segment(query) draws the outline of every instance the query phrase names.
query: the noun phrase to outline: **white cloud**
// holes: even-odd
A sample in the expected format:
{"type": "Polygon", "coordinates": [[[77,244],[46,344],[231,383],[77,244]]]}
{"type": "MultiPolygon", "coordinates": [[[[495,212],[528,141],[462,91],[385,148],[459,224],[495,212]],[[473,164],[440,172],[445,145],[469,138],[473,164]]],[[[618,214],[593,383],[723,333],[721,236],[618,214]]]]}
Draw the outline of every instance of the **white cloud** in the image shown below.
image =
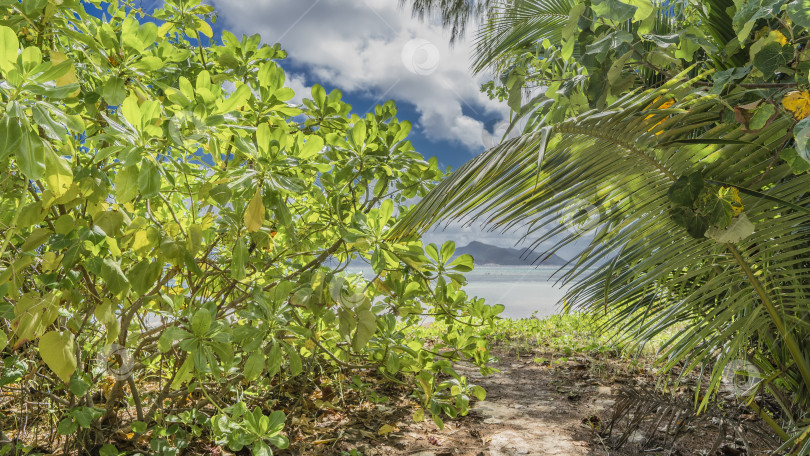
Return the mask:
{"type": "MultiPolygon", "coordinates": [[[[482,151],[483,123],[477,118],[498,116],[505,117],[508,110],[503,104],[490,100],[479,91],[480,84],[486,80],[486,76],[473,76],[469,70],[472,44],[461,40],[452,49],[448,44],[448,36],[438,25],[422,22],[411,17],[410,12],[397,6],[395,0],[367,0],[363,1],[323,0],[212,0],[227,29],[239,34],[260,33],[266,43],[280,42],[294,64],[304,68],[311,83],[319,82],[335,86],[345,91],[361,93],[381,102],[391,98],[413,104],[420,115],[417,127],[428,139],[453,141],[462,144],[475,153],[482,151]]],[[[294,89],[306,89],[304,78],[292,76],[290,83],[294,89]]],[[[353,106],[360,113],[374,106],[353,106]]]]}

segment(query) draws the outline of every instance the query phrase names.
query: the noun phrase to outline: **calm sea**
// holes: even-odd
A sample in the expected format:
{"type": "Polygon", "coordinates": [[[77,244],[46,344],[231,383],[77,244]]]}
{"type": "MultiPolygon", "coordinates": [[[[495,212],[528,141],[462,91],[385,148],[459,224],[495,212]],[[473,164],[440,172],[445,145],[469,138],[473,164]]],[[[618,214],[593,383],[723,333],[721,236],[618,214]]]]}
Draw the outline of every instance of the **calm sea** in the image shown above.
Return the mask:
{"type": "MultiPolygon", "coordinates": [[[[558,269],[554,267],[500,266],[476,266],[473,271],[465,274],[468,280],[468,284],[465,288],[468,295],[484,298],[489,305],[502,304],[506,307],[502,316],[510,318],[523,318],[530,317],[534,314],[539,317],[550,315],[559,312],[562,299],[566,290],[554,282],[559,275],[551,276],[558,269]]],[[[349,268],[348,272],[357,272],[362,271],[366,277],[373,277],[371,270],[349,268]]]]}

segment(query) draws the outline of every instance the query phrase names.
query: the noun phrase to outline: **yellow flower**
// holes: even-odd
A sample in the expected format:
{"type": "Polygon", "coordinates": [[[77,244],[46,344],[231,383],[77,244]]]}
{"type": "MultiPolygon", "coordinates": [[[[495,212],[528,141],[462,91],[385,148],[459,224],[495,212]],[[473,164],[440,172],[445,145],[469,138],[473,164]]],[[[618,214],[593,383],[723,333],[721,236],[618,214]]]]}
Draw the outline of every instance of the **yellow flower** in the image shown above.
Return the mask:
{"type": "Polygon", "coordinates": [[[786,37],[781,32],[777,31],[773,31],[769,33],[769,38],[773,39],[778,42],[782,45],[786,45],[788,41],[786,37]]]}
{"type": "Polygon", "coordinates": [[[792,91],[785,95],[782,100],[782,104],[784,108],[793,114],[794,118],[800,120],[810,116],[810,91],[792,91]]]}

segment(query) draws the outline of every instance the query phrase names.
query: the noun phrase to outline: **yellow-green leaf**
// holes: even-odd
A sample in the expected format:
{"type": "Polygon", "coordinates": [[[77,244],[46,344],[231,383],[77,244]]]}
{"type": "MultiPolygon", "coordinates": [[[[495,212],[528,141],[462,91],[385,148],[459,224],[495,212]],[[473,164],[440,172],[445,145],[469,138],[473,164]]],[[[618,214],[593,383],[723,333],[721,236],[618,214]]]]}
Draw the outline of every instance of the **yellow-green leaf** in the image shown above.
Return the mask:
{"type": "Polygon", "coordinates": [[[68,331],[63,332],[51,331],[40,337],[38,345],[40,356],[48,366],[63,382],[67,383],[77,367],[77,362],[75,354],[74,335],[68,331]]]}
{"type": "Polygon", "coordinates": [[[15,32],[10,28],[6,26],[0,26],[0,69],[7,71],[14,66],[17,59],[19,51],[19,42],[15,32]]]}
{"type": "Polygon", "coordinates": [[[259,187],[246,208],[244,215],[244,222],[248,232],[254,232],[259,231],[264,222],[265,216],[265,207],[262,200],[261,190],[259,187]]]}
{"type": "Polygon", "coordinates": [[[782,103],[786,110],[790,111],[796,119],[800,120],[805,118],[810,117],[810,91],[792,91],[785,95],[782,100],[782,103]]]}
{"type": "Polygon", "coordinates": [[[48,148],[45,154],[45,179],[49,188],[57,197],[61,196],[67,192],[73,182],[73,172],[68,162],[48,148]]]}
{"type": "MultiPolygon", "coordinates": [[[[78,80],[76,75],[75,68],[71,62],[68,72],[54,80],[57,87],[59,87],[71,84],[78,83],[78,80]]],[[[50,59],[53,65],[57,65],[68,60],[67,56],[60,52],[54,51],[50,51],[50,59]]],[[[77,96],[80,92],[79,88],[69,96],[77,96]]]]}

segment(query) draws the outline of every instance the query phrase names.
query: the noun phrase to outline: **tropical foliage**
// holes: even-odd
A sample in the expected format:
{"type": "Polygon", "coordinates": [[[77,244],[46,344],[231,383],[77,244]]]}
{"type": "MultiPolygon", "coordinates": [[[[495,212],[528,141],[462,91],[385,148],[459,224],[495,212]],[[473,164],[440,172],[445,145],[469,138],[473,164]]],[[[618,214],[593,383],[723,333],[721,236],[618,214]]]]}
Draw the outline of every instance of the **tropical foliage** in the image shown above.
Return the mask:
{"type": "Polygon", "coordinates": [[[399,225],[398,233],[410,233],[447,218],[483,219],[495,226],[522,232],[533,248],[557,240],[550,252],[537,253],[538,260],[568,244],[583,246],[562,278],[574,284],[566,297],[567,305],[609,315],[609,325],[640,346],[668,329],[675,332],[659,356],[665,371],[688,372],[697,367],[711,375],[695,402],[703,410],[743,361],[756,384],[741,397],[784,441],[781,451],[810,455],[810,271],[808,262],[810,210],[809,85],[810,53],[807,49],[810,5],[806,1],[758,0],[654,3],[648,0],[516,0],[491,3],[477,37],[476,70],[495,69],[501,77],[482,88],[509,102],[514,114],[511,128],[518,133],[455,171],[425,198],[399,225]]]}
{"type": "Polygon", "coordinates": [[[286,58],[280,47],[262,44],[260,36],[213,35],[213,8],[198,1],[168,0],[158,11],[144,12],[125,2],[11,0],[0,2],[0,268],[2,439],[0,453],[41,448],[118,455],[109,437],[123,430],[129,444],[146,441],[152,454],[176,454],[193,441],[213,442],[234,451],[246,448],[261,456],[288,445],[283,410],[295,415],[301,397],[329,384],[378,398],[353,372],[375,372],[379,381],[410,382],[417,403],[441,426],[443,416],[466,415],[471,394],[483,398],[484,391],[455,372],[450,361],[465,358],[487,371],[488,349],[471,325],[488,325],[502,309],[468,298],[460,288],[473,264],[470,256],[455,257],[452,242],[439,247],[411,239],[390,242],[385,239],[396,219],[408,211],[407,201],[424,194],[443,176],[435,160],[425,161],[406,139],[411,125],[398,119],[391,101],[359,117],[336,90],[328,93],[318,84],[297,104],[277,61],[286,58]],[[445,323],[448,329],[429,352],[420,339],[404,337],[404,329],[419,323],[425,315],[445,323]],[[374,277],[344,273],[349,260],[369,264],[374,277]]]}

